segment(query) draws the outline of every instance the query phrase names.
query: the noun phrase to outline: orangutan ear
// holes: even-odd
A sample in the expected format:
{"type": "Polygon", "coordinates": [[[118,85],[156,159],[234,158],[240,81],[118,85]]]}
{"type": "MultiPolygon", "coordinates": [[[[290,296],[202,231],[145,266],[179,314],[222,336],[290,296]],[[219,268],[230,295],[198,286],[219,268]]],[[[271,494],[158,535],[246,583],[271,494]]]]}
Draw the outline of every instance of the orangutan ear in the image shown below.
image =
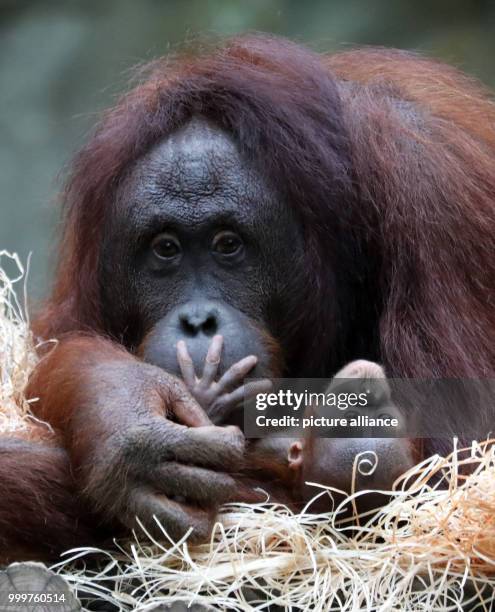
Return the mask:
{"type": "Polygon", "coordinates": [[[303,442],[299,440],[292,443],[291,444],[288,451],[288,460],[289,468],[295,470],[300,469],[303,463],[303,442]]]}

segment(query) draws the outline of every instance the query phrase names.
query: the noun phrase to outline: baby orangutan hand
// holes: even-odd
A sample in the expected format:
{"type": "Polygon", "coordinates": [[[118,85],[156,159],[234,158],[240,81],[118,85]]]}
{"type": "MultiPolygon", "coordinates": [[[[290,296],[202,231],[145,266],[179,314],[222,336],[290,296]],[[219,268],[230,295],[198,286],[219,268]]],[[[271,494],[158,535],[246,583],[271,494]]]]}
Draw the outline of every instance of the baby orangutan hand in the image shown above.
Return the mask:
{"type": "Polygon", "coordinates": [[[273,387],[270,379],[254,380],[243,384],[244,379],[247,375],[256,365],[258,360],[255,355],[248,355],[235,363],[221,375],[217,382],[216,379],[219,367],[223,345],[223,335],[215,335],[212,340],[207,353],[201,378],[197,378],[192,358],[188,351],[186,343],[182,340],[177,343],[177,358],[185,384],[191,394],[204,410],[214,424],[223,423],[231,413],[235,409],[244,401],[254,398],[259,393],[266,393],[273,387]]]}

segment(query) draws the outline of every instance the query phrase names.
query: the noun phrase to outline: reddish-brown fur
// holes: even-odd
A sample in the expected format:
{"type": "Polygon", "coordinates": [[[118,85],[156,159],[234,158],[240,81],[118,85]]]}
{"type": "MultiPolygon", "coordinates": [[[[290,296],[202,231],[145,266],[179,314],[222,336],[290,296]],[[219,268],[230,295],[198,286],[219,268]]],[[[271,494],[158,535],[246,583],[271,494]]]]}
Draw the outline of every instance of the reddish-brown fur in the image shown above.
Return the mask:
{"type": "Polygon", "coordinates": [[[391,377],[495,377],[495,106],[478,84],[450,67],[408,53],[374,49],[319,56],[287,41],[265,37],[240,37],[210,52],[159,61],[150,66],[142,82],[105,115],[93,138],[76,157],[64,195],[65,227],[54,291],[34,327],[43,338],[71,336],[41,363],[29,391],[41,398],[37,412],[57,429],[68,452],[29,443],[0,442],[0,540],[3,550],[30,550],[35,556],[76,542],[88,544],[93,536],[78,519],[89,514],[87,506],[75,507],[77,484],[68,466],[76,464],[81,440],[98,442],[101,432],[79,412],[87,394],[85,371],[86,361],[102,362],[136,359],[122,348],[100,337],[78,337],[81,332],[105,336],[97,279],[104,219],[113,213],[115,186],[133,161],[195,112],[207,116],[234,135],[245,155],[253,159],[300,217],[306,235],[308,292],[292,306],[293,329],[287,330],[291,359],[286,362],[288,373],[331,375],[348,360],[363,356],[380,360],[391,377]],[[375,339],[375,355],[360,355],[375,339]]]}

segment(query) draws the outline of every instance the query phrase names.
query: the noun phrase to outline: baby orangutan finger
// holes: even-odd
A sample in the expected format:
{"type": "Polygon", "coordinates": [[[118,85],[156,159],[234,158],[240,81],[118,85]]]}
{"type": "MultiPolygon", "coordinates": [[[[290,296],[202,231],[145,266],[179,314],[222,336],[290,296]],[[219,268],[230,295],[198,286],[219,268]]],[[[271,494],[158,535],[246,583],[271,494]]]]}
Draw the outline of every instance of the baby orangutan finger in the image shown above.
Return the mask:
{"type": "Polygon", "coordinates": [[[177,357],[180,369],[185,383],[190,389],[193,388],[196,382],[196,376],[193,362],[191,357],[188,351],[185,341],[181,340],[177,343],[177,357]]]}
{"type": "Polygon", "coordinates": [[[268,393],[272,390],[273,386],[273,382],[269,379],[261,379],[247,382],[243,387],[244,389],[244,401],[252,399],[257,395],[261,393],[268,393]]]}
{"type": "Polygon", "coordinates": [[[202,388],[208,388],[213,382],[218,371],[223,345],[223,336],[219,335],[215,335],[211,342],[206,356],[205,363],[201,380],[199,382],[199,386],[202,388]]]}
{"type": "Polygon", "coordinates": [[[238,387],[246,376],[255,366],[258,360],[255,355],[249,355],[234,363],[221,377],[217,384],[217,394],[223,393],[235,387],[238,387]]]}
{"type": "Polygon", "coordinates": [[[244,402],[254,398],[257,394],[269,392],[272,388],[272,382],[268,379],[251,381],[237,388],[231,392],[219,395],[212,405],[209,412],[209,417],[213,423],[217,424],[222,422],[229,416],[230,412],[240,405],[244,400],[244,402]]]}

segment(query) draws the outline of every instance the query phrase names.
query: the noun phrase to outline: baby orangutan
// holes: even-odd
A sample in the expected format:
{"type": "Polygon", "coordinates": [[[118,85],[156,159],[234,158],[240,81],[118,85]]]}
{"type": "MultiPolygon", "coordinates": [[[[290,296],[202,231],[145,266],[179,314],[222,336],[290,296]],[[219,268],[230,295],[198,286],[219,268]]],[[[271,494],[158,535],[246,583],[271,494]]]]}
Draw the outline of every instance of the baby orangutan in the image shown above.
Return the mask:
{"type": "MultiPolygon", "coordinates": [[[[310,430],[309,434],[298,440],[294,440],[288,445],[287,460],[289,470],[294,471],[295,494],[304,502],[311,500],[318,490],[309,483],[316,483],[338,489],[346,493],[368,489],[388,491],[397,478],[415,464],[413,448],[408,439],[399,437],[373,438],[355,437],[323,437],[316,435],[310,430]]],[[[359,415],[396,419],[400,425],[391,434],[400,435],[402,413],[391,399],[391,390],[382,367],[376,363],[364,360],[358,360],[350,363],[337,373],[326,389],[326,393],[365,393],[367,398],[366,406],[347,409],[342,413],[349,420],[359,415]]],[[[361,512],[384,503],[385,497],[379,494],[368,494],[359,500],[358,507],[361,512]]],[[[308,411],[313,413],[313,408],[309,406],[308,411]]],[[[325,498],[317,506],[321,506],[325,498]]]]}
{"type": "MultiPolygon", "coordinates": [[[[320,437],[311,429],[306,435],[287,437],[271,436],[251,441],[246,452],[245,476],[266,479],[268,492],[279,502],[304,504],[312,500],[320,490],[309,483],[316,483],[337,489],[345,493],[367,489],[389,490],[395,479],[415,464],[411,443],[405,438],[376,438],[320,437]],[[356,456],[362,453],[361,457],[355,467],[356,456]]],[[[222,336],[215,336],[210,345],[201,379],[197,378],[185,343],[181,341],[177,346],[178,361],[186,384],[191,393],[215,424],[222,424],[242,402],[271,389],[271,381],[264,379],[243,384],[244,377],[255,367],[257,359],[254,355],[247,356],[236,363],[215,382],[223,341],[222,336]]],[[[367,398],[366,407],[352,408],[352,416],[363,415],[397,418],[400,423],[401,413],[392,401],[390,387],[381,365],[365,360],[358,360],[350,363],[337,373],[328,386],[324,393],[365,393],[367,398]]],[[[368,494],[358,502],[359,512],[384,504],[385,498],[381,494],[368,494]]],[[[311,507],[313,511],[325,511],[331,498],[322,495],[311,507]]],[[[314,407],[308,406],[306,414],[315,413],[314,407]]],[[[344,415],[352,418],[350,411],[344,415]]]]}

